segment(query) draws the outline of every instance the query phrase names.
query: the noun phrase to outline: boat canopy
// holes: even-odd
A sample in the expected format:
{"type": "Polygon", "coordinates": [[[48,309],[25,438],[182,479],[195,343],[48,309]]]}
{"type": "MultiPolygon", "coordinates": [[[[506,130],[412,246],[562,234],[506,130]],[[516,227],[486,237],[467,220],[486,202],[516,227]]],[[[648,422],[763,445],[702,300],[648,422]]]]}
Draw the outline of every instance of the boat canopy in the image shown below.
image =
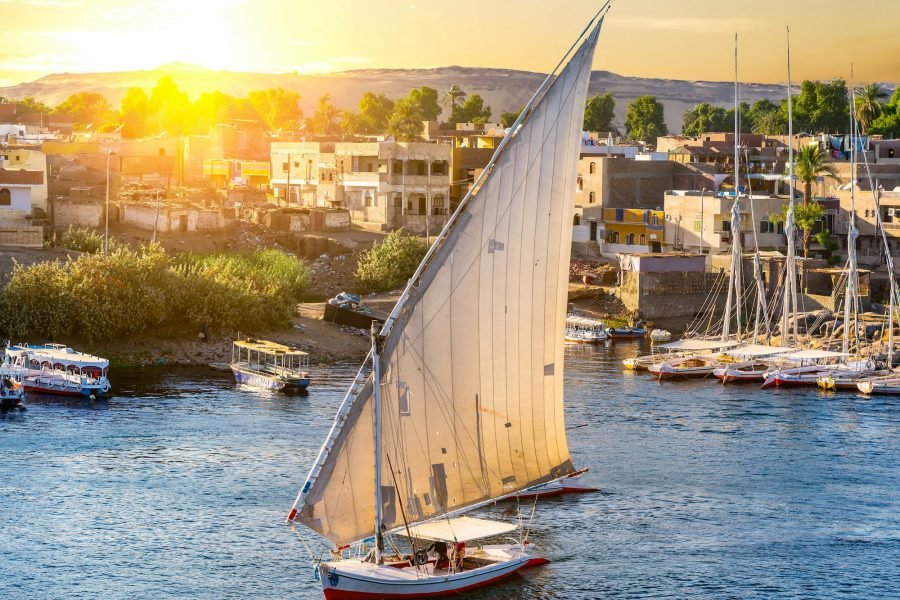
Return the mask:
{"type": "Polygon", "coordinates": [[[738,341],[728,341],[724,342],[720,340],[692,339],[680,340],[658,346],[660,348],[668,350],[695,350],[699,351],[712,350],[725,350],[739,345],[738,341]]]}
{"type": "Polygon", "coordinates": [[[816,360],[832,358],[839,358],[848,356],[848,353],[819,350],[804,350],[784,354],[780,357],[790,360],[816,360]]]}
{"type": "Polygon", "coordinates": [[[606,326],[604,322],[599,320],[578,316],[567,316],[566,321],[567,326],[573,326],[589,328],[605,328],[606,326]]]}
{"type": "MultiPolygon", "coordinates": [[[[506,534],[516,530],[518,525],[495,521],[464,516],[453,518],[430,521],[418,524],[409,528],[409,535],[414,538],[450,542],[464,542],[506,534]]],[[[405,535],[406,529],[400,529],[397,533],[405,535]]]]}
{"type": "Polygon", "coordinates": [[[794,348],[784,347],[778,347],[765,345],[749,344],[727,350],[725,353],[733,357],[750,359],[794,352],[794,348]]]}
{"type": "Polygon", "coordinates": [[[301,351],[279,343],[264,340],[249,339],[245,340],[238,340],[233,342],[235,347],[256,351],[264,354],[275,355],[308,356],[308,353],[301,351]]]}
{"type": "Polygon", "coordinates": [[[90,367],[104,369],[109,366],[109,361],[103,358],[88,354],[79,352],[71,348],[58,344],[49,344],[45,346],[13,346],[9,350],[24,352],[30,360],[46,361],[64,364],[68,366],[74,366],[82,369],[90,367]]]}

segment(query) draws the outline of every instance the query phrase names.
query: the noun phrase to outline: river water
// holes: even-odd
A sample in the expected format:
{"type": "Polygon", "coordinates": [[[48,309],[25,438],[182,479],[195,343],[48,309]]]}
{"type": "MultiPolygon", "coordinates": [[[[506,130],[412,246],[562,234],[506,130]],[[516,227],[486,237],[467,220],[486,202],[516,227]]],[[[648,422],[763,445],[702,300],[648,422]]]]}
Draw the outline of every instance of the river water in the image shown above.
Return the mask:
{"type": "MultiPolygon", "coordinates": [[[[754,386],[722,386],[709,381],[671,383],[622,372],[620,359],[643,351],[629,342],[597,348],[570,347],[567,351],[567,420],[573,461],[592,470],[585,478],[603,492],[539,502],[533,538],[553,561],[547,566],[524,572],[502,585],[467,596],[472,599],[691,598],[900,598],[900,400],[814,391],[762,391],[754,386]]],[[[116,396],[98,403],[32,396],[27,410],[0,413],[0,598],[321,598],[307,555],[283,521],[357,365],[320,369],[308,397],[291,397],[234,387],[229,375],[205,370],[157,369],[113,372],[116,396]]],[[[514,503],[486,510],[487,515],[513,519],[514,503]]]]}

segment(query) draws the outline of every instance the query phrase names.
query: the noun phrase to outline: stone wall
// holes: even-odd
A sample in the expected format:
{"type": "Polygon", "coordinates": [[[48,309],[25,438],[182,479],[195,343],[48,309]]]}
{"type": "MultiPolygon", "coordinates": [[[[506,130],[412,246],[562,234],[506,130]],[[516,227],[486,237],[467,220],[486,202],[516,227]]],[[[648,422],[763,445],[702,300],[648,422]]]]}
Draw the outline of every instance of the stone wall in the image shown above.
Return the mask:
{"type": "Polygon", "coordinates": [[[103,205],[98,202],[77,202],[69,200],[61,200],[57,199],[54,203],[54,218],[56,230],[65,230],[70,226],[74,226],[98,228],[103,224],[103,205]]]}

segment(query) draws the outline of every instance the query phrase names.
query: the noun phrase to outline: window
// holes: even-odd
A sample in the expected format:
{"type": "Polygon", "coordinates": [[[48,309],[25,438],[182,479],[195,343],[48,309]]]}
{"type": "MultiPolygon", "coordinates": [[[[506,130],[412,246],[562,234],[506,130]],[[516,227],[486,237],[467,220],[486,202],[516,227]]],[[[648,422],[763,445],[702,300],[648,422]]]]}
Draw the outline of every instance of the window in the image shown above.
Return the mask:
{"type": "Polygon", "coordinates": [[[730,221],[722,221],[721,227],[721,231],[724,232],[730,232],[731,230],[731,225],[730,221]]]}
{"type": "Polygon", "coordinates": [[[693,224],[693,228],[694,232],[699,233],[703,232],[702,231],[702,221],[700,220],[694,220],[693,224]]]}
{"type": "Polygon", "coordinates": [[[396,208],[402,208],[402,195],[400,194],[395,194],[393,202],[393,206],[396,208]]]}
{"type": "Polygon", "coordinates": [[[580,215],[576,214],[575,216],[574,214],[574,220],[573,225],[575,226],[579,226],[580,224],[580,215]]]}
{"type": "Polygon", "coordinates": [[[159,148],[158,151],[159,156],[165,156],[166,154],[165,148],[159,148]]]}
{"type": "Polygon", "coordinates": [[[580,175],[577,179],[577,183],[578,191],[583,191],[583,179],[580,175]]]}
{"type": "Polygon", "coordinates": [[[589,195],[589,203],[591,204],[595,203],[596,199],[596,195],[595,192],[591,191],[589,195]]]}
{"type": "Polygon", "coordinates": [[[645,234],[641,234],[639,238],[639,245],[646,245],[646,238],[645,234]]]}
{"type": "Polygon", "coordinates": [[[774,232],[774,228],[773,224],[769,221],[764,220],[760,221],[759,232],[763,234],[772,233],[774,232]]]}
{"type": "Polygon", "coordinates": [[[445,214],[444,204],[444,200],[443,196],[438,195],[432,199],[432,203],[433,215],[438,216],[445,214]]]}
{"type": "Polygon", "coordinates": [[[607,242],[610,243],[618,243],[619,241],[619,233],[614,231],[615,232],[609,232],[607,235],[607,242]]]}
{"type": "Polygon", "coordinates": [[[653,215],[652,220],[653,225],[658,225],[659,223],[659,218],[657,215],[653,215]]]}
{"type": "Polygon", "coordinates": [[[371,195],[367,193],[364,198],[364,203],[365,207],[371,207],[372,205],[372,197],[371,195]]]}
{"type": "Polygon", "coordinates": [[[294,161],[293,165],[295,168],[299,168],[299,161],[294,161]]]}
{"type": "Polygon", "coordinates": [[[0,206],[11,206],[11,191],[5,187],[0,190],[0,206]]]}
{"type": "Polygon", "coordinates": [[[627,245],[634,245],[635,237],[633,233],[627,236],[627,245]]]}
{"type": "Polygon", "coordinates": [[[592,162],[589,165],[589,174],[595,174],[596,170],[596,163],[592,162]]]}
{"type": "Polygon", "coordinates": [[[282,165],[282,169],[284,172],[288,172],[290,166],[289,162],[283,162],[282,165]]]}

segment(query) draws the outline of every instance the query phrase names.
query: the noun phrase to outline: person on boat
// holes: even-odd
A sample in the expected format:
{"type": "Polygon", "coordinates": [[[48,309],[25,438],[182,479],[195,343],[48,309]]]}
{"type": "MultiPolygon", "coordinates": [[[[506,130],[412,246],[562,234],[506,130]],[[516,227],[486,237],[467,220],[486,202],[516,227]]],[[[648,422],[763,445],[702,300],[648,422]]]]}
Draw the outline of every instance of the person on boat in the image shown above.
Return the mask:
{"type": "Polygon", "coordinates": [[[448,554],[448,545],[442,541],[434,541],[425,552],[431,552],[433,551],[436,556],[435,566],[435,570],[448,569],[450,566],[450,560],[448,554]]]}

